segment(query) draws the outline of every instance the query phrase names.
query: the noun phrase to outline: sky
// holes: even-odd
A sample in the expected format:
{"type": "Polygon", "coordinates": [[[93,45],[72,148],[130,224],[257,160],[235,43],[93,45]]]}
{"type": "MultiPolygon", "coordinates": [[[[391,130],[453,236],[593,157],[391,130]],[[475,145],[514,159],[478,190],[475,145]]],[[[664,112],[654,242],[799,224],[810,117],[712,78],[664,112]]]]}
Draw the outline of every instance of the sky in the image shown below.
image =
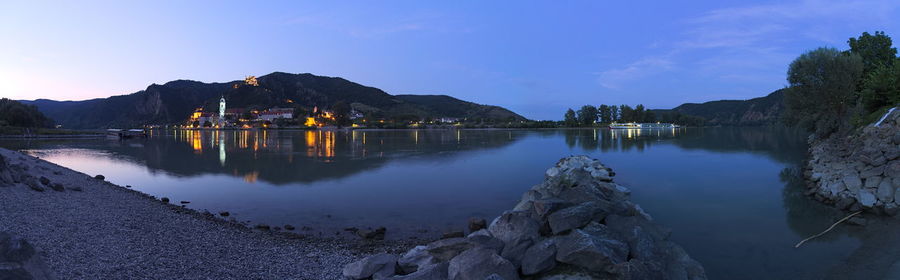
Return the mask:
{"type": "Polygon", "coordinates": [[[649,108],[671,108],[684,103],[728,99],[746,99],[763,96],[786,85],[785,76],[788,64],[801,53],[820,47],[847,48],[846,40],[865,32],[882,31],[900,37],[900,1],[729,1],[307,1],[20,1],[0,0],[0,93],[1,98],[79,100],[134,93],[151,84],[183,79],[212,82],[239,80],[248,75],[260,76],[277,71],[341,77],[394,94],[443,94],[478,103],[503,106],[532,119],[561,119],[565,110],[588,104],[643,104],[649,108]]]}

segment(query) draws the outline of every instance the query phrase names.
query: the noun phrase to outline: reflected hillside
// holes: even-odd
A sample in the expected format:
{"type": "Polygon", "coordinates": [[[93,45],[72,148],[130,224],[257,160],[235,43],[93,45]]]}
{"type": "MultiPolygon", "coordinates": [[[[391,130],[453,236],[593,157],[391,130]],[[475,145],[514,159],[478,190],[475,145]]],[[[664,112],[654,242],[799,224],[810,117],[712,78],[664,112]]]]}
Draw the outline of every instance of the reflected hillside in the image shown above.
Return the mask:
{"type": "MultiPolygon", "coordinates": [[[[197,176],[205,174],[226,174],[243,178],[250,183],[259,180],[278,185],[300,182],[305,183],[338,178],[381,167],[389,160],[452,157],[461,152],[496,149],[511,144],[517,140],[512,134],[473,130],[462,131],[458,130],[330,131],[204,131],[180,130],[176,131],[156,131],[147,139],[123,141],[103,140],[75,145],[71,142],[64,142],[67,147],[85,148],[103,151],[116,158],[141,164],[154,172],[163,172],[177,176],[197,176]]],[[[19,149],[41,149],[53,147],[54,142],[34,142],[19,149]]]]}

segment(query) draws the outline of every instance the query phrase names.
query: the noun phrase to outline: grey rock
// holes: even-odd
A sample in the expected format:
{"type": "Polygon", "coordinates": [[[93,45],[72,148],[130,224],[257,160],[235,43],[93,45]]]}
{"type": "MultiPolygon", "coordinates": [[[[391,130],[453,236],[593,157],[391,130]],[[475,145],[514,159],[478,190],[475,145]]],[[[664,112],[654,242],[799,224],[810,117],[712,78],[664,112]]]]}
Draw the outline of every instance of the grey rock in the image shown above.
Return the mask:
{"type": "Polygon", "coordinates": [[[521,261],[521,272],[525,275],[533,275],[553,269],[556,265],[556,248],[555,239],[545,239],[545,240],[537,243],[527,249],[521,261]]]}
{"type": "Polygon", "coordinates": [[[884,174],[886,177],[895,178],[900,178],[900,160],[894,160],[885,167],[884,174]]]}
{"type": "Polygon", "coordinates": [[[105,180],[105,176],[103,175],[96,175],[94,178],[94,179],[99,180],[105,180]]]}
{"type": "Polygon", "coordinates": [[[42,192],[44,191],[44,188],[39,184],[35,178],[31,177],[28,178],[24,180],[24,181],[27,186],[31,189],[35,191],[42,192]]]}
{"type": "Polygon", "coordinates": [[[554,212],[547,217],[548,221],[553,234],[558,234],[575,228],[579,228],[585,225],[592,220],[601,220],[605,217],[606,213],[603,208],[603,204],[597,201],[593,201],[583,203],[554,212]]]}
{"type": "Polygon", "coordinates": [[[883,203],[889,203],[894,201],[895,191],[892,185],[892,183],[887,180],[882,180],[878,186],[876,193],[876,198],[883,203]]]}
{"type": "Polygon", "coordinates": [[[382,253],[373,255],[356,262],[351,263],[345,266],[342,271],[342,275],[347,278],[354,279],[365,279],[370,277],[377,279],[387,278],[396,274],[397,256],[392,254],[382,253]]]}
{"type": "Polygon", "coordinates": [[[493,221],[488,228],[492,236],[501,240],[507,245],[512,245],[520,243],[523,241],[532,241],[540,237],[539,231],[540,227],[537,221],[531,218],[528,212],[520,211],[507,211],[493,221]]]}
{"type": "Polygon", "coordinates": [[[535,213],[538,217],[543,218],[560,209],[571,206],[573,204],[568,202],[561,199],[555,198],[536,200],[533,203],[533,209],[535,213]]]}
{"type": "Polygon", "coordinates": [[[878,176],[874,176],[866,179],[864,185],[865,188],[873,189],[878,188],[878,187],[882,180],[882,177],[878,176]]]}
{"type": "Polygon", "coordinates": [[[51,185],[50,184],[50,180],[47,178],[43,176],[42,175],[39,179],[39,181],[42,185],[47,186],[51,185]]]}
{"type": "MultiPolygon", "coordinates": [[[[862,182],[859,176],[855,175],[847,175],[842,178],[842,181],[846,188],[850,190],[854,193],[858,192],[861,187],[862,189],[862,182]]],[[[832,194],[833,195],[834,195],[838,192],[840,192],[840,189],[838,187],[837,191],[832,194]]]]}
{"type": "Polygon", "coordinates": [[[406,275],[399,275],[389,278],[395,280],[442,280],[448,278],[448,273],[449,263],[445,262],[441,263],[428,265],[423,267],[417,271],[406,275]]]}
{"type": "Polygon", "coordinates": [[[295,227],[289,224],[285,224],[284,227],[285,230],[291,231],[295,230],[295,227]]]}
{"type": "Polygon", "coordinates": [[[615,238],[612,232],[610,231],[602,224],[593,223],[584,229],[577,229],[560,238],[557,243],[557,261],[564,263],[576,265],[592,271],[602,272],[611,269],[613,265],[626,261],[629,254],[629,246],[619,238],[615,238]]]}
{"type": "Polygon", "coordinates": [[[0,232],[0,262],[23,262],[32,258],[36,253],[36,251],[32,245],[24,239],[16,238],[8,234],[0,232]]]}
{"type": "Polygon", "coordinates": [[[856,199],[847,195],[840,195],[835,201],[835,207],[841,210],[847,209],[849,207],[856,203],[856,199]]]}
{"type": "Polygon", "coordinates": [[[170,199],[166,197],[163,197],[159,200],[164,203],[169,203],[170,201],[170,199]]]}
{"type": "Polygon", "coordinates": [[[225,211],[221,212],[218,214],[223,217],[227,217],[231,214],[229,212],[225,211]]]}
{"type": "Polygon", "coordinates": [[[459,280],[483,280],[495,274],[503,279],[510,280],[514,280],[519,279],[518,273],[514,265],[491,250],[484,248],[473,248],[462,253],[452,259],[449,264],[448,269],[448,279],[459,280]]]}
{"type": "Polygon", "coordinates": [[[415,272],[419,270],[419,268],[431,265],[438,263],[438,260],[430,254],[429,254],[427,250],[427,246],[417,246],[400,256],[397,262],[400,268],[403,273],[410,273],[415,272]]]}
{"type": "Polygon", "coordinates": [[[884,166],[879,166],[877,167],[871,167],[863,169],[864,170],[860,172],[860,177],[868,179],[875,176],[879,176],[882,175],[886,167],[884,166]]]}
{"type": "Polygon", "coordinates": [[[500,240],[491,236],[487,235],[476,235],[467,237],[467,240],[476,247],[482,247],[493,250],[497,252],[501,252],[504,248],[504,243],[500,240]]]}
{"type": "Polygon", "coordinates": [[[452,238],[450,239],[444,239],[433,242],[427,245],[426,250],[428,253],[440,262],[448,261],[461,253],[476,246],[464,238],[452,238]]]}
{"type": "Polygon", "coordinates": [[[257,229],[264,230],[270,230],[270,226],[266,224],[262,223],[255,225],[256,230],[257,229]]]}
{"type": "Polygon", "coordinates": [[[467,236],[469,237],[478,236],[491,236],[490,232],[486,229],[482,229],[471,233],[467,236]]]}
{"type": "Polygon", "coordinates": [[[873,207],[876,201],[876,198],[874,194],[870,191],[866,189],[864,189],[859,191],[858,197],[859,203],[861,206],[869,208],[873,207]]]}

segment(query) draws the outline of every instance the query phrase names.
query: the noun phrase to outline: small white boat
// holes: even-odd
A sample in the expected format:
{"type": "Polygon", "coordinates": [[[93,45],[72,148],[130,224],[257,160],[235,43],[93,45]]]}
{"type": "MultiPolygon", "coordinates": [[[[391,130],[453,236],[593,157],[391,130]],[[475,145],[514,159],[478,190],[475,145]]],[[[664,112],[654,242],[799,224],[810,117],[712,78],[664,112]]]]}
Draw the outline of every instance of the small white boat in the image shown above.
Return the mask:
{"type": "Polygon", "coordinates": [[[649,129],[670,128],[680,128],[681,126],[675,124],[667,123],[611,123],[609,126],[610,129],[649,129]]]}

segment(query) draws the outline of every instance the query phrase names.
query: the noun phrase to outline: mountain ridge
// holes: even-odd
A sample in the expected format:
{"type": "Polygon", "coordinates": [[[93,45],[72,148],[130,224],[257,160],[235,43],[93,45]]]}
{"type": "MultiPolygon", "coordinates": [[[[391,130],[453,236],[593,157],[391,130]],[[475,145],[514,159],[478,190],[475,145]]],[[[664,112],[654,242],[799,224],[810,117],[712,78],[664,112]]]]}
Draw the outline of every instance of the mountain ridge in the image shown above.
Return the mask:
{"type": "Polygon", "coordinates": [[[191,80],[179,79],[160,84],[153,83],[145,89],[129,94],[78,101],[58,101],[46,99],[24,100],[20,102],[37,106],[40,111],[64,127],[71,128],[90,128],[133,127],[150,124],[180,124],[198,107],[214,111],[220,97],[225,97],[229,108],[267,109],[273,107],[328,108],[339,100],[351,104],[354,108],[379,118],[412,117],[424,119],[445,117],[495,120],[500,121],[527,120],[520,115],[499,106],[482,105],[443,95],[425,95],[421,97],[409,97],[414,95],[391,95],[377,88],[360,84],[338,77],[319,76],[308,73],[294,74],[282,72],[275,72],[256,78],[257,87],[242,80],[208,83],[191,80]],[[459,112],[460,107],[467,109],[459,112]]]}

